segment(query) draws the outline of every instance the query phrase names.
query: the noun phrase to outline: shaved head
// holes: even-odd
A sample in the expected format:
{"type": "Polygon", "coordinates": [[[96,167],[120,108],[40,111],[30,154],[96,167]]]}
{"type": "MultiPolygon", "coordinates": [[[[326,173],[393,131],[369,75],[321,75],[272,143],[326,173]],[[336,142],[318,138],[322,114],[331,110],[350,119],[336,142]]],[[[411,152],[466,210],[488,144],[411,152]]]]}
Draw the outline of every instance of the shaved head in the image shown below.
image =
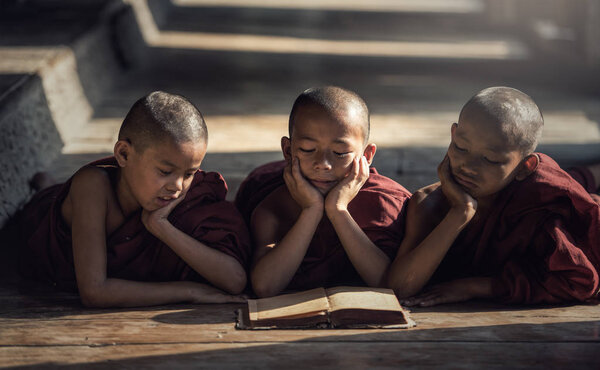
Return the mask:
{"type": "Polygon", "coordinates": [[[120,128],[118,140],[124,140],[130,142],[139,153],[143,152],[148,146],[158,145],[166,140],[170,140],[177,144],[192,142],[207,142],[208,136],[206,125],[201,112],[185,97],[160,91],[155,91],[135,102],[125,118],[120,128]]]}
{"type": "Polygon", "coordinates": [[[289,136],[292,138],[295,121],[299,111],[306,108],[320,108],[334,120],[347,123],[360,124],[364,138],[364,144],[368,140],[370,132],[370,121],[368,107],[362,98],[357,94],[349,90],[333,86],[310,88],[301,93],[295,101],[290,114],[289,123],[289,136]]]}
{"type": "Polygon", "coordinates": [[[520,150],[525,155],[532,153],[535,149],[541,136],[543,125],[543,117],[537,105],[528,95],[516,89],[507,87],[490,87],[479,92],[469,100],[461,110],[459,122],[468,117],[478,117],[499,129],[508,142],[509,146],[520,150]]]}

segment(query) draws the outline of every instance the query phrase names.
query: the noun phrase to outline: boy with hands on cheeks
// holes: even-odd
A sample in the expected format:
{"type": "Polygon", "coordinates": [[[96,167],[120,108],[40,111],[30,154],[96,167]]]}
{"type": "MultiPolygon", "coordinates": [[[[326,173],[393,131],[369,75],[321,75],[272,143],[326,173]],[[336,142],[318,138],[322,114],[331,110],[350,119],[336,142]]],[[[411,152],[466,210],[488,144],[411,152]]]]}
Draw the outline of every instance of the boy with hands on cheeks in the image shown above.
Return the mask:
{"type": "Polygon", "coordinates": [[[407,305],[429,306],[438,304],[465,301],[475,298],[492,299],[507,303],[551,303],[588,300],[598,295],[600,256],[600,208],[587,191],[548,156],[534,151],[542,131],[543,119],[537,106],[530,97],[518,90],[506,87],[492,87],[481,91],[470,99],[462,109],[458,122],[451,126],[451,142],[446,156],[437,169],[440,181],[417,191],[408,203],[406,235],[388,274],[388,284],[407,305]]]}
{"type": "Polygon", "coordinates": [[[201,113],[184,97],[158,91],[143,97],[133,105],[122,124],[112,157],[94,162],[82,168],[64,184],[58,184],[40,191],[22,212],[23,234],[26,240],[20,256],[20,272],[27,277],[49,281],[62,288],[78,288],[83,305],[97,307],[154,305],[178,302],[210,303],[241,302],[245,298],[229,294],[238,294],[246,287],[246,273],[244,266],[249,258],[249,237],[243,220],[233,205],[225,201],[226,185],[218,173],[209,173],[199,170],[207,148],[207,129],[201,113]]]}
{"type": "Polygon", "coordinates": [[[255,245],[251,281],[255,293],[261,297],[276,295],[285,289],[303,290],[321,286],[352,284],[378,286],[383,283],[383,275],[401,240],[404,203],[411,194],[393,181],[378,174],[370,165],[376,152],[376,145],[368,143],[369,127],[369,115],[367,106],[361,98],[353,92],[336,87],[306,89],[296,100],[290,114],[289,127],[290,137],[283,137],[281,144],[285,161],[267,164],[253,171],[241,186],[235,201],[249,222],[255,245]]]}

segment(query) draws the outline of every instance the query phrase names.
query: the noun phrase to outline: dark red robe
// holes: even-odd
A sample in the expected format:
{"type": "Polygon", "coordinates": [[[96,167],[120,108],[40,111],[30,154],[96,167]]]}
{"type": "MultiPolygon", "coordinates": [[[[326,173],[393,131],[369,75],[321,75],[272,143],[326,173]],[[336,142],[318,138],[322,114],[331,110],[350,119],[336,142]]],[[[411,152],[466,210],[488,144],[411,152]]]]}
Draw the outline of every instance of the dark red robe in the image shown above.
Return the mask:
{"type": "Polygon", "coordinates": [[[567,173],[583,186],[586,191],[590,193],[594,193],[598,191],[599,184],[596,184],[594,176],[588,168],[584,166],[578,167],[573,167],[566,170],[567,173]]]}
{"type": "MultiPolygon", "coordinates": [[[[20,272],[24,277],[51,282],[64,289],[72,289],[76,288],[70,227],[63,220],[61,213],[61,206],[70,189],[71,179],[63,184],[56,185],[41,191],[25,206],[20,216],[21,233],[24,244],[20,251],[20,272]]],[[[250,240],[247,228],[241,216],[232,203],[225,201],[227,187],[221,175],[215,172],[197,171],[185,199],[171,212],[168,218],[174,226],[208,246],[216,249],[235,258],[246,268],[250,260],[250,240]]],[[[166,281],[187,280],[206,282],[206,280],[191,268],[165,244],[148,232],[141,221],[141,210],[132,215],[115,231],[107,237],[107,277],[143,281],[166,281]]],[[[116,159],[112,157],[89,164],[105,169],[114,180],[117,170],[116,159]]]]}
{"type": "Polygon", "coordinates": [[[600,250],[600,207],[583,187],[564,171],[547,155],[539,154],[541,161],[536,171],[522,181],[514,181],[498,194],[491,210],[469,224],[455,241],[433,277],[433,283],[471,276],[485,276],[494,278],[494,291],[498,300],[508,303],[553,303],[571,301],[582,301],[597,295],[599,286],[600,250]]]}
{"type": "MultiPolygon", "coordinates": [[[[394,259],[404,234],[405,206],[411,195],[406,189],[394,181],[377,173],[376,169],[371,167],[369,178],[357,195],[349,204],[348,209],[353,218],[369,238],[392,260],[394,259]]],[[[351,285],[365,285],[350,261],[329,219],[324,215],[313,237],[303,261],[287,288],[291,290],[304,290],[322,286],[351,285]]],[[[279,161],[266,164],[254,170],[242,183],[236,197],[236,205],[249,224],[252,212],[263,199],[279,186],[285,186],[282,173],[287,162],[279,161]]]]}

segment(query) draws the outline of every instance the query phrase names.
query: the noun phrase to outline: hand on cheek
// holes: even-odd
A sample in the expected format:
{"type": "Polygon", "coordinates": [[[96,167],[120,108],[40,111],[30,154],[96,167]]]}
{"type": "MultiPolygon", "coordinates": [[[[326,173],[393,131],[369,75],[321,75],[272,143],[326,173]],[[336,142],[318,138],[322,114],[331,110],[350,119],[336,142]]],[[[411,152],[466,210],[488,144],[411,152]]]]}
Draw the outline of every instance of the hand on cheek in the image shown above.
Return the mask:
{"type": "Polygon", "coordinates": [[[477,201],[462,188],[454,179],[451,172],[450,161],[447,154],[438,167],[438,175],[441,182],[442,191],[453,208],[465,212],[469,220],[473,217],[477,209],[477,201]]]}
{"type": "Polygon", "coordinates": [[[178,204],[182,202],[185,197],[187,193],[187,189],[175,200],[174,200],[167,205],[163,207],[157,209],[153,211],[149,211],[145,209],[142,210],[141,220],[148,231],[149,231],[154,235],[158,237],[161,232],[165,226],[170,225],[170,222],[168,221],[168,217],[171,212],[178,204]]]}
{"type": "Polygon", "coordinates": [[[325,205],[327,212],[347,210],[348,205],[356,196],[369,177],[369,165],[365,156],[356,156],[352,162],[350,169],[345,178],[340,181],[328,194],[325,201],[325,205]]]}
{"type": "Polygon", "coordinates": [[[323,208],[323,197],[319,191],[310,183],[305,179],[300,170],[299,161],[295,156],[288,164],[284,170],[284,180],[292,198],[304,209],[316,207],[323,208]]]}

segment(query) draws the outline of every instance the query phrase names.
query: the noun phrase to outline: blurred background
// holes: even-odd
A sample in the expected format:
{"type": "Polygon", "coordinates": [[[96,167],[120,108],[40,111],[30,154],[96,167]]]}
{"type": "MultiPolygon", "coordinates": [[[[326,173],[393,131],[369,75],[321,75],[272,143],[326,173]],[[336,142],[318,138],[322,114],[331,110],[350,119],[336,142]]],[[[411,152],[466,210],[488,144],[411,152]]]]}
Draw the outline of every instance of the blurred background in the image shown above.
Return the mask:
{"type": "Polygon", "coordinates": [[[282,158],[279,148],[280,137],[287,134],[287,117],[295,97],[307,87],[332,84],[354,90],[365,99],[371,110],[371,141],[378,145],[375,167],[413,191],[436,180],[436,167],[448,146],[450,124],[456,121],[462,105],[480,89],[498,84],[518,88],[532,96],[543,112],[546,124],[540,151],[549,153],[563,166],[600,160],[600,0],[252,0],[0,0],[0,227],[32,195],[27,182],[36,171],[48,170],[63,181],[83,164],[111,154],[120,123],[134,100],[156,89],[187,95],[204,113],[209,129],[209,152],[202,167],[220,171],[229,183],[231,200],[241,180],[257,165],[282,158]]]}

